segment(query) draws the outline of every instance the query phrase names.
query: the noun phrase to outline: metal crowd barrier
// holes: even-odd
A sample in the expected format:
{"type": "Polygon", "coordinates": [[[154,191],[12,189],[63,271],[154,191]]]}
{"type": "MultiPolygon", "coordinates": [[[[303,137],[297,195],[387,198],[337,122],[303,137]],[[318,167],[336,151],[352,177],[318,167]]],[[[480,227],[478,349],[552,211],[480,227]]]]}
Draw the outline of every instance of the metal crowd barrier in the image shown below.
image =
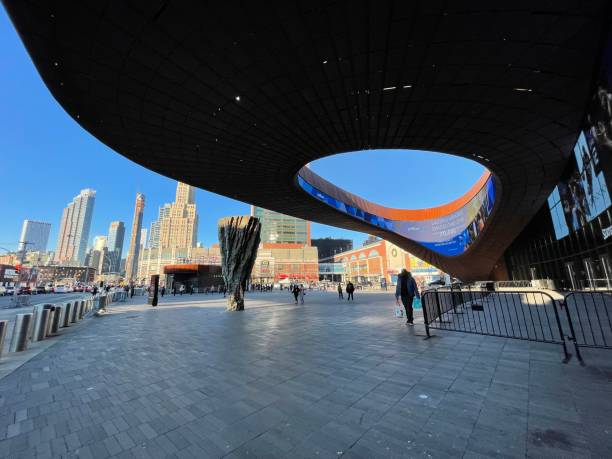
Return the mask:
{"type": "Polygon", "coordinates": [[[580,347],[591,348],[612,349],[612,291],[574,291],[565,296],[564,307],[569,328],[569,339],[573,342],[577,356],[581,361],[580,347]]]}
{"type": "Polygon", "coordinates": [[[422,306],[427,337],[431,337],[430,329],[437,329],[539,342],[562,345],[566,363],[571,356],[568,352],[558,307],[553,298],[546,292],[534,291],[498,292],[457,287],[446,291],[439,290],[425,292],[422,296],[422,306]]]}

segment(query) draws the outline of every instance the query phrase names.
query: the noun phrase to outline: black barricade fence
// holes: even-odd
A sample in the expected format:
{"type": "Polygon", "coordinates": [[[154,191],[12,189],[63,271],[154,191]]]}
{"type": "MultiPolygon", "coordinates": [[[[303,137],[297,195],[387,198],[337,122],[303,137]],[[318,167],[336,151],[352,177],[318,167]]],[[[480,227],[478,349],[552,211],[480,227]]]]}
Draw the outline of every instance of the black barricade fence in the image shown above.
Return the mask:
{"type": "Polygon", "coordinates": [[[570,329],[568,334],[576,346],[576,351],[578,346],[584,347],[603,348],[612,349],[612,292],[608,291],[590,291],[588,292],[570,292],[565,298],[565,305],[566,319],[570,329]]]}
{"type": "Polygon", "coordinates": [[[564,333],[558,307],[554,299],[547,293],[539,291],[513,291],[495,292],[464,287],[460,290],[456,289],[425,292],[422,299],[424,320],[428,337],[431,329],[439,329],[556,344],[562,345],[566,358],[569,358],[564,337],[564,333]]]}

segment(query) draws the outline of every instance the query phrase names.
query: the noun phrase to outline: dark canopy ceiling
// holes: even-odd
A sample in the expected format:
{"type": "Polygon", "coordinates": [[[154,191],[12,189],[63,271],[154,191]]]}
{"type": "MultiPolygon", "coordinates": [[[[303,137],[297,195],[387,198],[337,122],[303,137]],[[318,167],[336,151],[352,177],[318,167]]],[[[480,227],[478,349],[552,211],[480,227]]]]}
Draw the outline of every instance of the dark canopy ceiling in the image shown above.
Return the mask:
{"type": "MultiPolygon", "coordinates": [[[[578,134],[608,22],[606,1],[406,1],[272,1],[268,2],[140,1],[47,1],[3,0],[41,76],[60,104],[88,131],[121,154],[153,170],[204,189],[298,217],[380,235],[464,279],[487,277],[507,246],[541,206],[557,181],[578,134]],[[327,155],[370,148],[407,148],[445,152],[478,160],[495,174],[499,195],[493,217],[479,241],[462,256],[447,259],[398,236],[385,233],[312,199],[296,186],[295,174],[306,163],[327,155]]],[[[391,171],[391,180],[411,180],[409,171],[391,171]]]]}

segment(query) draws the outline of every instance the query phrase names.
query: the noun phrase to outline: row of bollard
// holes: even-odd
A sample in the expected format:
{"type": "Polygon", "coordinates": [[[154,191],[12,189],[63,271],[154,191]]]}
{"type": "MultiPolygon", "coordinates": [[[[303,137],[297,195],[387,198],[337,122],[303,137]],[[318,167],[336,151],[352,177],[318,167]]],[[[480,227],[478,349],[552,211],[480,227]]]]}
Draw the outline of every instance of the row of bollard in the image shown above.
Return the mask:
{"type": "MultiPolygon", "coordinates": [[[[41,341],[51,336],[57,335],[61,329],[76,323],[81,320],[96,307],[101,298],[105,299],[102,295],[99,299],[86,299],[60,304],[41,304],[34,306],[32,313],[17,314],[14,328],[9,346],[9,352],[21,352],[27,350],[30,341],[34,342],[41,341]]],[[[2,353],[8,327],[8,320],[1,320],[0,325],[0,356],[2,353]]]]}
{"type": "MultiPolygon", "coordinates": [[[[15,323],[9,347],[9,352],[21,352],[27,350],[29,342],[37,342],[58,334],[61,328],[65,328],[77,323],[93,310],[106,309],[107,305],[117,301],[122,302],[127,299],[127,291],[116,291],[101,295],[95,298],[81,299],[75,301],[59,304],[41,304],[34,306],[32,313],[17,314],[15,323]]],[[[9,320],[0,320],[0,356],[2,355],[9,324],[9,320]]]]}

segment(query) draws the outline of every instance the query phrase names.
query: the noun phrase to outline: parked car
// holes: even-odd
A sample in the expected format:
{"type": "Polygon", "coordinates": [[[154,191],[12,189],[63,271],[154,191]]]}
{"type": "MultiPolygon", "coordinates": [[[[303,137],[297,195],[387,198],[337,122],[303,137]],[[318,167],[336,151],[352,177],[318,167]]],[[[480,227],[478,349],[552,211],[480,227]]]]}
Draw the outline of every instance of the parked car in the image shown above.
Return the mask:
{"type": "Polygon", "coordinates": [[[445,284],[445,280],[443,279],[440,279],[433,281],[428,284],[430,286],[444,286],[445,284]]]}
{"type": "Polygon", "coordinates": [[[55,293],[69,293],[70,291],[68,286],[61,284],[57,284],[59,285],[55,285],[54,290],[55,293]]]}
{"type": "Polygon", "coordinates": [[[12,286],[8,286],[4,288],[6,289],[5,294],[6,295],[14,295],[15,288],[12,286]]]}
{"type": "Polygon", "coordinates": [[[6,294],[6,287],[4,286],[0,286],[0,296],[5,296],[6,294]]]}
{"type": "Polygon", "coordinates": [[[54,292],[54,287],[52,283],[47,283],[44,288],[47,293],[51,293],[54,292]]]}
{"type": "Polygon", "coordinates": [[[84,287],[81,285],[77,285],[75,286],[73,291],[76,292],[82,292],[84,291],[84,287]]]}
{"type": "Polygon", "coordinates": [[[46,289],[44,285],[40,285],[36,287],[36,293],[41,294],[47,293],[46,289]]]}
{"type": "Polygon", "coordinates": [[[24,286],[26,287],[19,287],[17,293],[17,295],[29,295],[31,294],[31,290],[30,287],[24,286]]]}

